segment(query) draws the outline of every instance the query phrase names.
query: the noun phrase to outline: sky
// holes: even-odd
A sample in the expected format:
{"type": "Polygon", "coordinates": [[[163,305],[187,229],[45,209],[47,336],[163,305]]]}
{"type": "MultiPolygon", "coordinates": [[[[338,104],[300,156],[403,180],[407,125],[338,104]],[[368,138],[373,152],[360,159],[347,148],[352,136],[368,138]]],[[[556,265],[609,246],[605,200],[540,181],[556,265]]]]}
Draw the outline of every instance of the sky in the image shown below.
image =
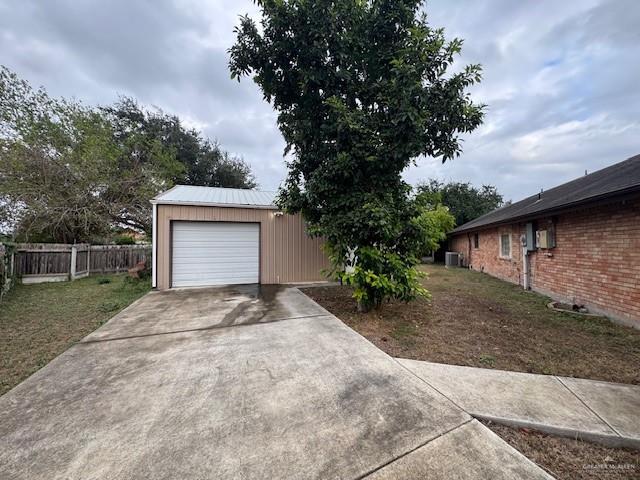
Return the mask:
{"type": "MultiPolygon", "coordinates": [[[[470,90],[474,100],[488,105],[483,126],[465,137],[461,156],[443,165],[440,159],[421,158],[404,175],[412,185],[430,178],[494,185],[509,200],[516,200],[625,159],[640,152],[640,3],[636,0],[454,0],[433,0],[424,5],[432,27],[444,27],[446,36],[464,38],[463,50],[453,67],[454,71],[469,63],[483,64],[483,82],[470,90]]],[[[234,43],[233,29],[242,13],[259,19],[259,9],[250,0],[0,0],[0,62],[35,86],[43,86],[53,96],[72,97],[90,105],[113,103],[121,95],[134,96],[141,104],[179,115],[188,126],[195,128],[250,164],[261,189],[274,191],[285,177],[284,143],[276,125],[276,115],[250,78],[236,83],[229,78],[227,49],[234,43]]]]}

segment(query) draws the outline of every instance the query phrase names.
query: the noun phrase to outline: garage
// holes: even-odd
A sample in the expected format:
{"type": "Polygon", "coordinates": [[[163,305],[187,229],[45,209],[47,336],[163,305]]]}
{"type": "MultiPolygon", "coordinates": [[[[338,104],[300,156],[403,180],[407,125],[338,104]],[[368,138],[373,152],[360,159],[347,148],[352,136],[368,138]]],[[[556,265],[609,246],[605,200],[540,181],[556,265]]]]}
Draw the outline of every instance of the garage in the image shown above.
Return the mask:
{"type": "Polygon", "coordinates": [[[172,240],[172,287],[188,287],[259,283],[259,223],[207,222],[196,222],[178,221],[173,223],[172,240]]]}
{"type": "Polygon", "coordinates": [[[290,215],[280,211],[275,204],[276,192],[226,188],[177,185],[152,199],[153,226],[152,285],[157,290],[239,284],[292,284],[327,281],[324,272],[331,266],[322,249],[324,239],[308,236],[305,223],[300,215],[290,215]]]}

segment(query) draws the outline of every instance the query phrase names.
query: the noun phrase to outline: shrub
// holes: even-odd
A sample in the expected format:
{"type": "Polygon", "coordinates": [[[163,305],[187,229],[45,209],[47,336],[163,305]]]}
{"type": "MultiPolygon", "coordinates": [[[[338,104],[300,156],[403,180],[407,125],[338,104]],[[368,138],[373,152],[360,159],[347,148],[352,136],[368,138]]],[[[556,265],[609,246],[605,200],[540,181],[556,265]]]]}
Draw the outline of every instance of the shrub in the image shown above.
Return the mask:
{"type": "Polygon", "coordinates": [[[136,243],[134,238],[132,236],[128,235],[119,235],[114,238],[114,243],[117,245],[133,245],[136,243]]]}
{"type": "Polygon", "coordinates": [[[329,256],[333,264],[337,267],[334,274],[341,282],[354,288],[353,296],[357,302],[359,311],[367,311],[370,307],[379,308],[385,298],[396,300],[410,301],[419,296],[430,297],[429,293],[421,284],[419,280],[424,275],[413,267],[415,263],[415,258],[405,258],[394,251],[384,251],[380,248],[374,247],[363,247],[357,250],[357,262],[349,270],[339,270],[345,255],[340,251],[332,251],[329,247],[329,256]]]}
{"type": "Polygon", "coordinates": [[[12,255],[15,251],[15,246],[13,245],[0,243],[0,302],[13,286],[15,282],[15,275],[10,274],[12,270],[11,261],[12,255]]]}
{"type": "Polygon", "coordinates": [[[138,273],[139,279],[142,280],[147,280],[151,278],[152,273],[150,263],[148,260],[146,263],[145,261],[145,268],[138,273]]]}

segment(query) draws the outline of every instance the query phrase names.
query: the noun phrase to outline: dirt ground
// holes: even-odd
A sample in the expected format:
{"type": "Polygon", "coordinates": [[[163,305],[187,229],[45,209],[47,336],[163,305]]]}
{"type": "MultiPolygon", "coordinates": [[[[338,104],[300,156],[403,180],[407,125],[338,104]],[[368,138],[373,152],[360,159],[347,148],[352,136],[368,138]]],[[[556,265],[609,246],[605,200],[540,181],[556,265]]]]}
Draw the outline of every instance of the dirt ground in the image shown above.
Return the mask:
{"type": "Polygon", "coordinates": [[[611,448],[578,440],[547,435],[542,433],[526,429],[517,429],[495,424],[490,422],[483,422],[492,430],[515,448],[555,477],[564,480],[621,479],[635,479],[640,478],[640,451],[627,449],[611,448]]]}
{"type": "Polygon", "coordinates": [[[640,384],[640,331],[615,324],[605,318],[584,316],[547,309],[548,298],[478,272],[433,265],[421,267],[429,276],[422,281],[432,295],[431,300],[421,299],[410,303],[394,302],[386,304],[379,310],[364,314],[358,313],[349,288],[337,286],[306,288],[304,292],[391,356],[397,357],[460,365],[535,373],[578,377],[625,383],[640,384]]]}

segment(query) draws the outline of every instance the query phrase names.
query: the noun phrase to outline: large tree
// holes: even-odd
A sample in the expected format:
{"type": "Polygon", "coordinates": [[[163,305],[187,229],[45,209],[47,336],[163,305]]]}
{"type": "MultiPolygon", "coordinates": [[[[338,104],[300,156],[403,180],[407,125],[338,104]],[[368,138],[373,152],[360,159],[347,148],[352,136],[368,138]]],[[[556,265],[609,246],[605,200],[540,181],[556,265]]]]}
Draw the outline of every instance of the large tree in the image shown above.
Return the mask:
{"type": "Polygon", "coordinates": [[[451,182],[445,183],[432,179],[427,182],[419,184],[416,189],[419,200],[442,204],[448,208],[455,218],[456,225],[462,225],[503,205],[503,198],[494,185],[483,185],[480,189],[467,182],[451,182]]]}
{"type": "Polygon", "coordinates": [[[159,141],[164,147],[173,151],[176,159],[182,166],[182,170],[176,174],[172,180],[177,184],[250,189],[256,187],[255,179],[249,167],[242,159],[232,156],[217,143],[204,138],[197,130],[185,127],[178,116],[165,113],[161,109],[149,110],[141,107],[134,98],[123,97],[113,105],[102,107],[102,111],[106,113],[114,127],[116,138],[121,142],[125,142],[133,136],[159,141]]]}
{"type": "Polygon", "coordinates": [[[262,12],[261,29],[247,15],[241,18],[235,45],[230,50],[230,68],[232,77],[251,75],[278,112],[278,124],[286,143],[286,152],[292,152],[287,182],[280,192],[279,202],[289,213],[302,212],[312,234],[325,236],[337,276],[356,287],[354,294],[361,308],[379,305],[386,296],[408,300],[423,292],[414,267],[425,235],[418,218],[421,212],[410,194],[411,190],[400,175],[421,154],[450,160],[461,152],[459,133],[473,131],[482,121],[482,106],[471,101],[465,89],[480,80],[481,66],[470,64],[456,73],[447,72],[461,48],[462,40],[445,41],[443,30],[430,27],[418,0],[288,0],[257,0],[262,12]]]}
{"type": "Polygon", "coordinates": [[[70,242],[98,241],[110,234],[112,227],[126,227],[151,234],[151,211],[149,199],[177,183],[242,188],[254,188],[255,182],[249,168],[242,160],[232,157],[217,144],[202,138],[198,132],[184,128],[178,117],[143,109],[132,99],[124,98],[113,106],[92,108],[75,101],[51,98],[43,89],[35,90],[26,82],[4,67],[0,67],[0,229],[12,231],[18,240],[70,242]]]}
{"type": "Polygon", "coordinates": [[[87,107],[78,102],[51,98],[43,89],[33,90],[28,83],[2,66],[0,73],[0,200],[4,210],[4,223],[12,226],[19,239],[31,241],[56,241],[63,242],[86,241],[105,235],[113,224],[129,226],[141,230],[150,230],[149,199],[160,191],[169,187],[173,176],[182,169],[172,152],[156,140],[136,136],[131,138],[126,148],[114,140],[114,131],[110,122],[99,110],[87,107]],[[141,155],[130,155],[134,143],[141,155]]]}

